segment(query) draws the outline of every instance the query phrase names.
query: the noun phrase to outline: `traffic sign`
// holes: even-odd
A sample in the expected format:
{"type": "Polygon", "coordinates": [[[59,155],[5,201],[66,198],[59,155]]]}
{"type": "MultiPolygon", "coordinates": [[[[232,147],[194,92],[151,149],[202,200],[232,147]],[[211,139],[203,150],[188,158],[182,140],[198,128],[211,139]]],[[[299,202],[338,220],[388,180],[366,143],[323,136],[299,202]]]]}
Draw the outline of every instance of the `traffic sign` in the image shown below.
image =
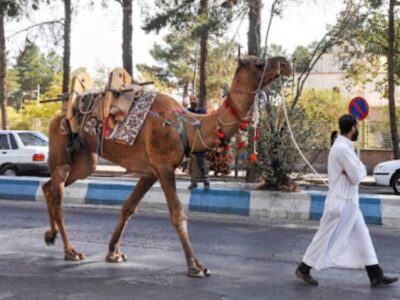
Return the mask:
{"type": "Polygon", "coordinates": [[[367,101],[363,98],[359,96],[358,96],[350,100],[348,109],[350,114],[356,118],[360,121],[364,120],[368,115],[369,111],[369,106],[367,101]]]}

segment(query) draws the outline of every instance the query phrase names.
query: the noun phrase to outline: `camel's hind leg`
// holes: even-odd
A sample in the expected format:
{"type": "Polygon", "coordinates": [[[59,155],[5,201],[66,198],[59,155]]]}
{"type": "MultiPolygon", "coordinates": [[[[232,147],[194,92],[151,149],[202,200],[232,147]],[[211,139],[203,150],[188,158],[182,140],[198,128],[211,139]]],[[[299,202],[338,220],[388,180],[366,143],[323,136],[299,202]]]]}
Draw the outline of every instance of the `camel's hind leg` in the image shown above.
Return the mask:
{"type": "Polygon", "coordinates": [[[150,176],[148,177],[141,177],[138,182],[134,190],[129,197],[122,207],[118,223],[115,229],[112,237],[109,244],[109,251],[106,257],[106,262],[121,262],[126,260],[128,258],[120,252],[120,239],[124,229],[129,220],[138,210],[140,201],[149,189],[150,189],[157,179],[155,176],[150,176]]]}
{"type": "Polygon", "coordinates": [[[165,168],[159,171],[159,178],[161,185],[166,197],[170,214],[171,222],[175,228],[181,241],[185,255],[187,263],[188,269],[188,275],[192,277],[202,277],[211,275],[210,271],[206,267],[200,263],[195,254],[190,242],[189,237],[187,226],[187,218],[183,209],[181,206],[176,190],[175,174],[173,169],[165,168]]]}
{"type": "Polygon", "coordinates": [[[60,152],[63,154],[62,159],[50,161],[51,167],[51,179],[42,186],[48,209],[50,224],[50,229],[45,234],[45,242],[48,244],[54,244],[58,229],[63,241],[66,260],[79,260],[84,258],[82,254],[75,251],[68,238],[64,223],[64,210],[63,203],[64,187],[70,185],[78,179],[86,178],[89,175],[94,171],[96,163],[96,156],[88,150],[84,148],[79,151],[74,153],[71,162],[66,161],[65,158],[67,154],[60,152]]]}

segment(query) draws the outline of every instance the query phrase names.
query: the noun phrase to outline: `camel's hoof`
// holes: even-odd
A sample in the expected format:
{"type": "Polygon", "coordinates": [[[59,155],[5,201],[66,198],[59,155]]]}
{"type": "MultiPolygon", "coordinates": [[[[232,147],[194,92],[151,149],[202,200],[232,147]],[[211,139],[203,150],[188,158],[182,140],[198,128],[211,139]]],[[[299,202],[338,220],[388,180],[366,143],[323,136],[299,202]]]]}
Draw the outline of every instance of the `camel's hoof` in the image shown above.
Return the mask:
{"type": "Polygon", "coordinates": [[[57,237],[57,231],[53,232],[49,230],[50,231],[46,231],[44,238],[45,242],[48,246],[53,245],[54,245],[56,237],[57,237]]]}
{"type": "Polygon", "coordinates": [[[106,257],[106,261],[110,263],[119,263],[127,261],[128,257],[124,254],[116,254],[118,255],[113,254],[111,255],[107,255],[106,257]]]}
{"type": "Polygon", "coordinates": [[[203,278],[205,277],[205,273],[203,271],[196,267],[191,267],[189,270],[187,275],[191,277],[198,278],[203,278]]]}
{"type": "Polygon", "coordinates": [[[84,255],[80,253],[72,252],[74,253],[65,253],[65,260],[68,261],[77,261],[84,260],[84,255]]]}
{"type": "Polygon", "coordinates": [[[209,269],[205,268],[203,271],[206,277],[207,276],[211,276],[211,271],[209,269]]]}

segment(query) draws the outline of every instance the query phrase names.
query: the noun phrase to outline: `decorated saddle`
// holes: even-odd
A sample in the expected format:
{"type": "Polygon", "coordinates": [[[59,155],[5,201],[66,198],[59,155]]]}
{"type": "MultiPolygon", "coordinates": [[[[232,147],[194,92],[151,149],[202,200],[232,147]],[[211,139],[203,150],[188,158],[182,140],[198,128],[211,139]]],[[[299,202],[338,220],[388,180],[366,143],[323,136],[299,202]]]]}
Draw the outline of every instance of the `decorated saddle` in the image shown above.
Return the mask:
{"type": "Polygon", "coordinates": [[[65,134],[70,134],[73,136],[81,136],[83,132],[93,134],[102,140],[109,139],[126,144],[133,145],[137,136],[140,132],[142,126],[152,105],[154,99],[157,93],[153,91],[146,91],[142,85],[132,83],[132,78],[123,68],[116,68],[110,73],[108,83],[103,91],[97,91],[93,89],[93,81],[87,73],[83,72],[74,77],[72,81],[71,90],[68,97],[68,101],[64,102],[62,108],[64,119],[61,130],[65,134]]]}

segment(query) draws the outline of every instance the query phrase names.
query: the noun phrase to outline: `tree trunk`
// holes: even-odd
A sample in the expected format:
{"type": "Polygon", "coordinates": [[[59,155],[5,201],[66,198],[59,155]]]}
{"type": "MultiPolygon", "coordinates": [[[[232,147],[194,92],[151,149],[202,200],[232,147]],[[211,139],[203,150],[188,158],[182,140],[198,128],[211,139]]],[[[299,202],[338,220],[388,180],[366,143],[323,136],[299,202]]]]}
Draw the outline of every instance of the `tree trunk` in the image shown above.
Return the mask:
{"type": "Polygon", "coordinates": [[[190,82],[189,80],[185,80],[183,83],[183,101],[186,97],[187,99],[189,95],[189,86],[190,82]]]}
{"type": "Polygon", "coordinates": [[[67,93],[69,90],[70,68],[70,61],[71,51],[70,47],[71,29],[71,0],[64,0],[64,11],[65,15],[64,26],[64,46],[63,69],[63,76],[62,93],[67,93]]]}
{"type": "Polygon", "coordinates": [[[6,47],[5,42],[4,21],[5,17],[3,13],[1,11],[0,13],[0,101],[1,109],[2,125],[2,129],[7,129],[7,102],[6,81],[6,47]]]}
{"type": "MultiPolygon", "coordinates": [[[[208,24],[205,26],[203,26],[203,30],[201,34],[200,49],[200,72],[199,93],[199,108],[207,108],[207,83],[208,61],[208,24]]],[[[200,4],[201,6],[200,10],[200,14],[206,18],[208,17],[208,0],[201,0],[200,4]]]]}
{"type": "Polygon", "coordinates": [[[261,44],[261,33],[260,29],[261,23],[261,0],[248,0],[249,10],[249,19],[248,42],[248,54],[251,55],[259,56],[261,49],[260,50],[261,44]]]}
{"type": "Polygon", "coordinates": [[[122,4],[123,12],[123,33],[122,52],[123,68],[133,77],[133,73],[132,50],[132,34],[133,30],[132,23],[132,0],[123,0],[122,4]]]}
{"type": "Polygon", "coordinates": [[[388,49],[387,53],[388,69],[388,83],[389,103],[390,125],[393,150],[393,155],[394,159],[400,159],[399,146],[399,140],[397,126],[397,122],[395,102],[395,92],[394,69],[394,44],[395,40],[394,19],[394,7],[397,0],[390,0],[389,9],[388,32],[388,49]]]}
{"type": "MultiPolygon", "coordinates": [[[[261,23],[261,0],[248,0],[249,12],[248,45],[248,54],[250,55],[259,56],[261,51],[261,42],[260,37],[261,33],[260,29],[261,23]]],[[[246,182],[256,182],[261,174],[260,168],[255,164],[248,164],[246,167],[246,182]]],[[[253,142],[254,130],[251,126],[248,131],[248,141],[247,139],[248,147],[248,153],[251,153],[253,150],[253,142]]]]}

